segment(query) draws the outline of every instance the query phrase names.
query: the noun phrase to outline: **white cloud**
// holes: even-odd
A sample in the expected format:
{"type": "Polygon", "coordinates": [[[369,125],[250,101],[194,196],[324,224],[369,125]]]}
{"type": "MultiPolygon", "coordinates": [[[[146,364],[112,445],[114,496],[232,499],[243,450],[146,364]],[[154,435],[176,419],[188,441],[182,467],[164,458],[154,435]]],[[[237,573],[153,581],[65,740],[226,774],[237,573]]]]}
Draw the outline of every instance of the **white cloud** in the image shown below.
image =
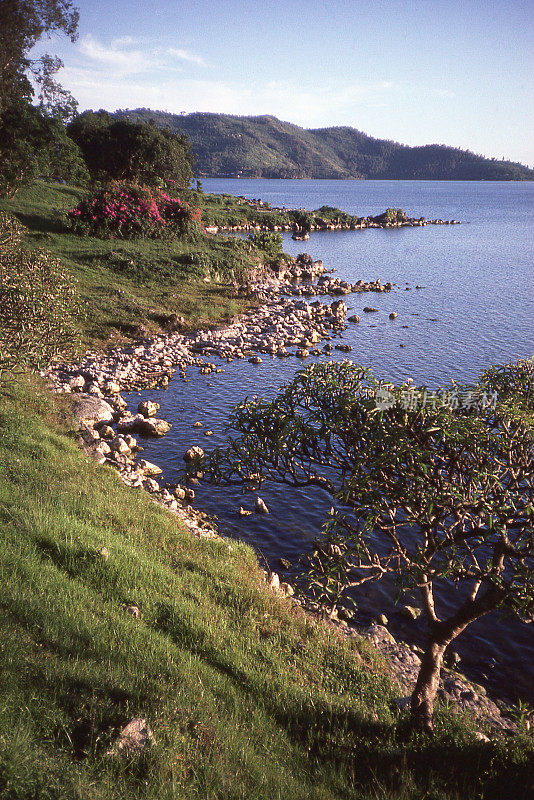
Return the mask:
{"type": "Polygon", "coordinates": [[[177,48],[170,48],[167,50],[167,54],[180,60],[201,66],[206,66],[204,59],[200,56],[193,54],[186,50],[177,48]]]}
{"type": "Polygon", "coordinates": [[[127,50],[123,49],[124,43],[117,40],[107,47],[90,34],[81,39],[79,45],[79,50],[81,54],[100,67],[112,68],[118,71],[123,75],[127,75],[144,71],[151,66],[150,58],[139,50],[127,50]]]}

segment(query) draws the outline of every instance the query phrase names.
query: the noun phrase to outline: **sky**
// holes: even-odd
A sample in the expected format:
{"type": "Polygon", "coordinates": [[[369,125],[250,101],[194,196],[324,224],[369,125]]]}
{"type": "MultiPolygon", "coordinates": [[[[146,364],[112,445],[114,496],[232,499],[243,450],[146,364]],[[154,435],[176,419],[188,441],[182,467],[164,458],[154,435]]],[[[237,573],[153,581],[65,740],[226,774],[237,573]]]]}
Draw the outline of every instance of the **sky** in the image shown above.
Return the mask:
{"type": "Polygon", "coordinates": [[[47,51],[60,56],[65,64],[57,79],[77,98],[80,110],[146,107],[176,113],[200,111],[245,115],[269,114],[307,128],[349,125],[377,138],[390,139],[410,145],[436,143],[460,147],[489,157],[504,158],[534,166],[534,4],[527,0],[268,0],[77,0],[80,13],[79,36],[75,43],[55,35],[36,46],[34,54],[47,51]]]}

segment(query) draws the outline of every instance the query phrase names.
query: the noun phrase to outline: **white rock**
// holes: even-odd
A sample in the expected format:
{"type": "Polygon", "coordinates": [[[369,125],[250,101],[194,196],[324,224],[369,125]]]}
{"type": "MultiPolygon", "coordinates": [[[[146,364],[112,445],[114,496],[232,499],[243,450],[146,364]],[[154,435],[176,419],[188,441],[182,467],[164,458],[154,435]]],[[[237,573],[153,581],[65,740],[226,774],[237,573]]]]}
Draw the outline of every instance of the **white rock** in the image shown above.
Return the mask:
{"type": "Polygon", "coordinates": [[[144,459],[141,459],[138,466],[138,471],[141,472],[148,477],[153,477],[162,474],[162,470],[159,466],[148,461],[144,459]]]}
{"type": "Polygon", "coordinates": [[[255,509],[256,513],[263,514],[268,514],[269,512],[268,508],[263,499],[259,497],[257,497],[255,501],[255,509]]]}

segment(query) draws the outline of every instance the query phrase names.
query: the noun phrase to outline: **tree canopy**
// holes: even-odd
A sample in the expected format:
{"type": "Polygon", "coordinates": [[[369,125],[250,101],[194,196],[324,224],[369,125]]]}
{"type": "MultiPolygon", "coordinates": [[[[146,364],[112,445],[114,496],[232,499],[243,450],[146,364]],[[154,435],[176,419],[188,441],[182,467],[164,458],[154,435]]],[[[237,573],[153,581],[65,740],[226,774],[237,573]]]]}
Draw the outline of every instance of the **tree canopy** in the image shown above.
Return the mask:
{"type": "Polygon", "coordinates": [[[69,135],[81,149],[92,177],[96,179],[128,181],[136,181],[150,185],[157,184],[161,179],[172,179],[181,187],[189,187],[192,176],[190,147],[186,137],[177,132],[161,129],[150,123],[134,122],[121,118],[116,118],[104,111],[83,113],[70,123],[67,128],[69,135]]]}
{"type": "Polygon", "coordinates": [[[496,403],[495,392],[508,385],[522,384],[525,398],[533,398],[534,362],[530,360],[486,376],[479,387],[455,387],[455,391],[431,396],[424,388],[394,387],[375,380],[369,372],[349,362],[312,365],[301,373],[271,401],[248,400],[235,408],[230,425],[239,435],[225,448],[216,450],[202,467],[216,481],[244,482],[270,480],[296,486],[319,486],[337,501],[311,559],[313,582],[323,602],[332,609],[348,592],[364,582],[392,574],[403,588],[419,593],[427,624],[428,638],[412,700],[412,719],[417,728],[430,729],[442,659],[448,644],[472,622],[495,608],[507,608],[531,621],[534,617],[534,504],[533,425],[522,417],[514,396],[508,394],[496,403]],[[433,589],[444,579],[458,589],[456,608],[442,616],[433,589]]]}
{"type": "Polygon", "coordinates": [[[22,184],[38,175],[81,181],[88,176],[78,149],[66,135],[63,124],[75,115],[77,103],[70,93],[61,87],[54,76],[62,66],[61,59],[45,53],[39,59],[30,59],[29,52],[43,35],[60,32],[66,34],[73,42],[77,36],[78,12],[69,0],[2,0],[0,7],[0,192],[4,195],[13,195],[22,184]],[[31,105],[34,92],[30,77],[38,88],[38,107],[31,105]]]}

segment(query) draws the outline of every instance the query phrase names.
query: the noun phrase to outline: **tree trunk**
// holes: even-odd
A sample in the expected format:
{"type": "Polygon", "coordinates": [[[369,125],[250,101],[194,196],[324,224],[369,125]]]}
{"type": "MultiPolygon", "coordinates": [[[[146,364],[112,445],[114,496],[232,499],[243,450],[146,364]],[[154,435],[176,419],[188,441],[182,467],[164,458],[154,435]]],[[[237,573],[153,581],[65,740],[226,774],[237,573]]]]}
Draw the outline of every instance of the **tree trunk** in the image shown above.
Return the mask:
{"type": "Polygon", "coordinates": [[[438,641],[431,635],[427,640],[415,688],[411,698],[411,721],[414,729],[431,732],[433,728],[432,718],[434,702],[438,688],[443,655],[449,641],[438,641]]]}

